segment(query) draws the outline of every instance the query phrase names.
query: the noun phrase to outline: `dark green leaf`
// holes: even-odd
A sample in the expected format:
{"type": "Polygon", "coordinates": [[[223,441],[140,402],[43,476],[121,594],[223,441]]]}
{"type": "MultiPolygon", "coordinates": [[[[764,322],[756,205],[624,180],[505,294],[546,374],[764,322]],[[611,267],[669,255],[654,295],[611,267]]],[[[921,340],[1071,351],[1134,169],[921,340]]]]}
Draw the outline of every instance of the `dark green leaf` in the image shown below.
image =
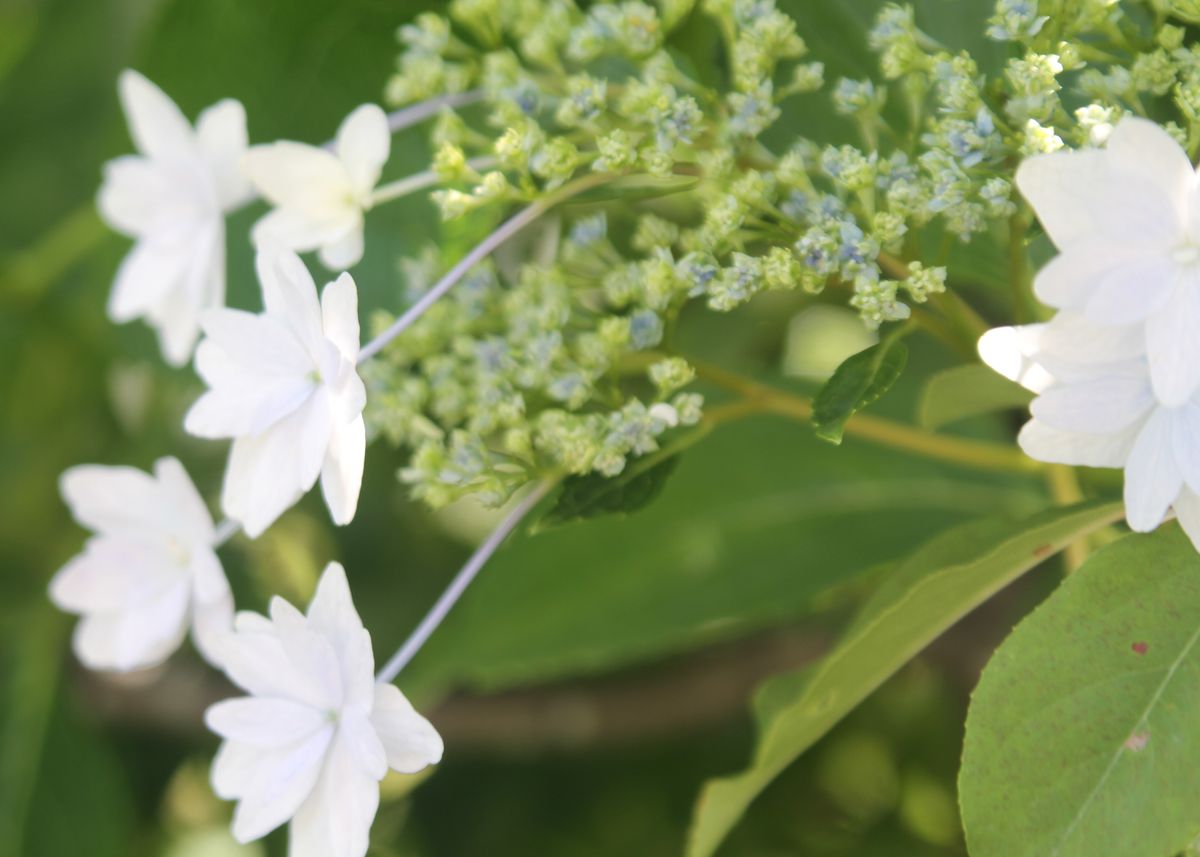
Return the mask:
{"type": "Polygon", "coordinates": [[[1033,396],[1031,392],[980,364],[969,364],[945,370],[932,376],[923,388],[917,414],[917,422],[925,428],[937,428],[970,417],[1002,410],[1026,407],[1033,396]]]}
{"type": "Polygon", "coordinates": [[[1200,832],[1200,558],[1179,528],[1171,523],[1152,535],[1130,536],[1096,553],[1012,633],[987,666],[970,706],[960,780],[960,797],[970,852],[975,857],[1096,857],[1165,857],[1183,850],[1200,832]]]}
{"type": "Polygon", "coordinates": [[[834,651],[811,674],[810,680],[797,682],[793,676],[777,677],[764,685],[759,706],[760,737],[751,766],[738,775],[708,782],[697,801],[687,853],[688,857],[709,857],[763,788],[883,682],[955,622],[1007,584],[1071,542],[1119,517],[1121,504],[1090,504],[1050,510],[1020,522],[991,518],[965,524],[940,535],[899,566],[866,605],[834,651]],[[779,683],[792,683],[790,691],[779,683]]]}
{"type": "Polygon", "coordinates": [[[540,523],[546,526],[615,513],[627,513],[639,510],[659,496],[666,481],[678,464],[678,456],[671,456],[645,469],[632,471],[627,477],[623,474],[610,478],[595,474],[573,477],[565,481],[555,506],[549,510],[540,523]]]}
{"type": "Polygon", "coordinates": [[[845,422],[856,412],[876,401],[888,390],[900,375],[906,363],[908,354],[907,347],[895,337],[890,337],[850,357],[842,363],[818,393],[813,404],[813,421],[818,437],[836,444],[841,442],[845,422]]]}

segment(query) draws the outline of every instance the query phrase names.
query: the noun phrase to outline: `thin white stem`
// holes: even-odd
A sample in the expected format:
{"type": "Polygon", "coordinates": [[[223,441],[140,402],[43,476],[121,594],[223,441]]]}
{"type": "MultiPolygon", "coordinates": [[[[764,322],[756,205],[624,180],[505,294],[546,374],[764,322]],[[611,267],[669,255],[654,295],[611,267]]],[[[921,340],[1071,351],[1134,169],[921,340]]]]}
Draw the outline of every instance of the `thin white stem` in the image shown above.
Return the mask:
{"type": "Polygon", "coordinates": [[[375,355],[419,318],[474,267],[510,238],[538,218],[557,203],[611,179],[609,175],[596,174],[586,177],[530,204],[504,223],[479,243],[414,304],[381,333],[361,348],[357,363],[361,364],[375,355]]]}
{"type": "Polygon", "coordinates": [[[508,536],[557,483],[548,480],[539,484],[514,507],[471,556],[415,630],[377,674],[376,679],[378,683],[390,683],[412,659],[442,622],[487,562],[508,536]]]}
{"type": "Polygon", "coordinates": [[[430,99],[388,114],[389,129],[394,133],[423,121],[439,112],[445,107],[456,108],[472,104],[484,99],[485,93],[481,90],[472,90],[459,93],[454,93],[430,99]]]}
{"type": "MultiPolygon", "coordinates": [[[[376,188],[371,195],[371,204],[374,206],[397,199],[432,186],[438,184],[438,178],[433,169],[419,173],[414,174],[376,188]]],[[[473,170],[484,170],[489,169],[497,163],[497,159],[493,156],[481,156],[467,161],[467,166],[473,170]]]]}
{"type": "Polygon", "coordinates": [[[214,550],[221,547],[241,529],[241,525],[238,521],[231,519],[225,519],[215,528],[212,546],[214,550]]]}

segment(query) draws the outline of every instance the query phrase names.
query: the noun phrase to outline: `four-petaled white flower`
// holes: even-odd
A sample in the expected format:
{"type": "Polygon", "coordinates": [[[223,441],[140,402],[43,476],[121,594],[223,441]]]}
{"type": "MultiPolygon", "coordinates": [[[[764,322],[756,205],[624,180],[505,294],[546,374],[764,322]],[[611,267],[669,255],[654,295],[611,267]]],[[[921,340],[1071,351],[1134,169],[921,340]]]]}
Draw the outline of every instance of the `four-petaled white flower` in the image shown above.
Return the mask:
{"type": "Polygon", "coordinates": [[[270,604],[270,618],[241,612],[226,648],[225,668],[232,681],[252,695],[214,704],[205,715],[208,726],[225,739],[212,766],[212,784],[219,797],[239,801],[233,821],[233,836],[243,843],[256,839],[291,820],[289,857],[362,857],[367,851],[370,828],[378,806],[379,784],[389,768],[411,774],[440,761],[444,749],[439,735],[393,684],[376,684],[370,637],[353,606],[343,567],[333,562],[325,570],[306,616],[278,596],[270,604]]]}
{"type": "Polygon", "coordinates": [[[307,267],[293,252],[268,246],[257,253],[256,264],[265,310],[260,316],[233,309],[212,310],[201,319],[205,337],[196,354],[196,370],[211,389],[192,406],[185,418],[186,431],[206,438],[233,438],[222,496],[223,510],[242,525],[249,536],[257,537],[320,478],[322,491],[335,523],[346,524],[354,517],[361,485],[365,457],[364,386],[355,368],[360,345],[356,286],[349,273],[326,285],[318,303],[316,287],[307,267]]]}
{"type": "Polygon", "coordinates": [[[176,366],[187,362],[199,333],[199,316],[204,309],[223,305],[225,297],[225,215],[250,200],[251,191],[238,166],[247,148],[245,113],[240,102],[225,99],[201,113],[194,130],[172,100],[143,76],[129,69],[119,76],[119,94],[133,140],[140,155],[121,157],[106,164],[103,185],[98,196],[99,213],[111,227],[137,240],[119,268],[107,309],[117,323],[143,317],[157,330],[165,359],[176,366]]]}
{"type": "Polygon", "coordinates": [[[1146,532],[1158,526],[1172,506],[1184,530],[1200,551],[1200,392],[1179,406],[1168,406],[1155,399],[1141,325],[1115,327],[1095,325],[1080,314],[1062,311],[1049,323],[994,329],[983,336],[978,347],[985,364],[1039,394],[1030,405],[1033,418],[1022,428],[1017,441],[1031,458],[1048,463],[1125,469],[1124,495],[1128,525],[1135,531],[1146,532]]]}
{"type": "Polygon", "coordinates": [[[343,270],[356,264],[363,256],[363,215],[372,205],[372,193],[390,152],[390,132],[386,115],[377,105],[362,105],[342,121],[332,151],[287,140],[251,148],[242,161],[246,175],[266,200],[277,207],[255,225],[253,235],[256,244],[271,240],[298,252],[318,250],[321,262],[330,270],[343,270]]]}
{"type": "Polygon", "coordinates": [[[181,464],[172,457],[158,460],[153,476],[134,468],[83,465],[64,472],[60,489],[76,520],[95,532],[81,553],[63,566],[50,583],[50,597],[62,610],[82,615],[74,636],[74,648],[81,662],[93,669],[127,671],[157,665],[179,647],[190,625],[197,648],[208,660],[219,664],[222,643],[232,631],[233,603],[227,580],[213,549],[214,529],[212,518],[181,464]]]}
{"type": "Polygon", "coordinates": [[[1115,127],[1104,150],[1063,151],[1027,159],[1017,171],[1016,182],[1061,253],[1038,273],[1034,285],[1037,295],[1052,307],[1082,311],[1093,323],[1104,325],[1144,324],[1144,340],[1151,382],[1157,399],[1167,406],[1179,406],[1190,400],[1200,384],[1200,210],[1200,181],[1186,153],[1162,127],[1143,119],[1125,118],[1115,127]]]}

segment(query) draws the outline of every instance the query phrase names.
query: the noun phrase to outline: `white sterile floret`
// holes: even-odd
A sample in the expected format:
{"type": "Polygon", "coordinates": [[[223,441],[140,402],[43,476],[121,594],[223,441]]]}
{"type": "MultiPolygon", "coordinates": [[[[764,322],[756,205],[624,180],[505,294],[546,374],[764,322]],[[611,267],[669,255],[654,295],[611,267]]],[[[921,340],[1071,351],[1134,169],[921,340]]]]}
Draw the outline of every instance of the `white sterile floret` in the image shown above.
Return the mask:
{"type": "Polygon", "coordinates": [[[991,330],[979,342],[980,355],[991,368],[1039,394],[1031,404],[1032,419],[1022,428],[1017,441],[1031,458],[1051,463],[1124,469],[1126,519],[1131,528],[1142,533],[1156,528],[1172,506],[1185,531],[1200,551],[1200,392],[1179,406],[1168,406],[1156,401],[1139,324],[1120,327],[1095,325],[1077,313],[1062,312],[1049,323],[991,330]]]}
{"type": "Polygon", "coordinates": [[[355,515],[363,473],[366,439],[362,414],[367,393],[356,369],[360,343],[356,285],[348,273],[325,286],[319,303],[315,283],[303,262],[291,251],[267,246],[255,259],[265,310],[259,315],[232,309],[213,310],[201,320],[206,337],[197,350],[196,369],[210,389],[192,406],[185,418],[185,430],[200,437],[233,439],[222,495],[223,510],[242,525],[249,536],[256,537],[313,486],[319,475],[325,501],[336,524],[348,524],[355,515]]]}
{"type": "Polygon", "coordinates": [[[232,629],[233,603],[227,580],[213,548],[214,528],[211,516],[182,466],[174,457],[156,461],[154,475],[129,467],[87,465],[70,468],[61,478],[61,492],[77,521],[94,532],[82,551],[59,571],[50,584],[50,598],[60,609],[82,616],[74,635],[74,649],[82,664],[94,669],[128,671],[157,665],[177,649],[190,627],[198,650],[211,662],[219,664],[221,645],[232,629]]]}
{"type": "Polygon", "coordinates": [[[247,147],[246,119],[241,103],[226,99],[201,112],[194,130],[174,102],[142,75],[127,69],[119,78],[120,99],[138,155],[120,157],[107,163],[97,201],[100,215],[112,228],[135,239],[135,244],[119,268],[107,307],[110,317],[118,323],[144,317],[157,331],[165,358],[174,365],[186,364],[199,333],[199,314],[204,310],[225,303],[225,214],[243,205],[253,194],[239,171],[239,162],[247,147]]]}
{"type": "Polygon", "coordinates": [[[1176,407],[1190,400],[1200,383],[1200,247],[1200,181],[1186,153],[1163,128],[1146,120],[1127,116],[1115,126],[1104,150],[1065,151],[1027,159],[1017,171],[1016,184],[1031,204],[1060,253],[1038,273],[1034,286],[1038,297],[1055,308],[1080,310],[1096,325],[1123,325],[1144,322],[1144,341],[1154,393],[1163,404],[1176,407]]]}
{"type": "Polygon", "coordinates": [[[233,836],[242,843],[257,839],[290,820],[289,857],[362,857],[368,849],[369,832],[379,803],[379,783],[389,769],[412,774],[442,759],[442,738],[394,685],[375,683],[371,641],[353,605],[343,566],[331,562],[324,572],[306,616],[278,596],[271,601],[269,618],[253,613],[239,613],[224,665],[230,679],[251,695],[214,704],[206,713],[206,724],[224,740],[212,767],[212,783],[218,797],[239,801],[233,820],[233,836]]]}
{"type": "Polygon", "coordinates": [[[378,106],[367,104],[356,109],[341,124],[332,151],[309,145],[287,141],[252,147],[242,160],[244,172],[265,199],[277,207],[257,222],[252,233],[256,244],[271,240],[298,252],[318,250],[321,262],[332,271],[353,267],[363,256],[363,213],[372,207],[372,195],[390,151],[390,131],[386,115],[378,106]]]}

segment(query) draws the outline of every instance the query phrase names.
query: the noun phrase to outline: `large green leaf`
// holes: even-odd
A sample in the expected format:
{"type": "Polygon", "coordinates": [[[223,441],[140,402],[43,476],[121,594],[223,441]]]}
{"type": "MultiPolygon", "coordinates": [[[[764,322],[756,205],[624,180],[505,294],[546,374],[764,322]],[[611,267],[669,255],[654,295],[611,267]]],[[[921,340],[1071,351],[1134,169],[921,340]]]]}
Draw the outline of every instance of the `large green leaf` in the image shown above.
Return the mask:
{"type": "MultiPolygon", "coordinates": [[[[688,857],[706,857],[714,852],[753,799],[776,776],[891,675],[952,624],[1004,586],[1074,540],[1118,518],[1121,505],[1092,503],[1046,511],[1021,522],[990,517],[958,526],[932,540],[899,566],[866,605],[837,647],[812,674],[809,680],[793,684],[789,694],[772,691],[769,683],[763,692],[771,704],[761,706],[760,738],[751,767],[738,775],[708,782],[697,804],[687,852],[688,857]]],[[[774,681],[794,681],[788,676],[774,681]]]]}
{"type": "Polygon", "coordinates": [[[1032,393],[981,364],[969,364],[944,370],[930,377],[922,391],[917,417],[919,424],[927,428],[937,428],[970,417],[1006,409],[1024,407],[1031,401],[1032,393]]]}
{"type": "Polygon", "coordinates": [[[1172,523],[1151,535],[1127,537],[1095,554],[1012,633],[987,666],[970,707],[960,781],[960,796],[970,851],[974,857],[1092,857],[1103,854],[1125,857],[1167,857],[1185,848],[1200,832],[1200,580],[1200,557],[1179,528],[1172,523]]]}
{"type": "MultiPolygon", "coordinates": [[[[946,524],[1002,507],[1027,512],[1041,502],[1020,480],[981,481],[977,475],[953,479],[951,469],[865,444],[832,449],[795,422],[766,418],[724,426],[685,454],[657,500],[634,515],[602,517],[514,542],[499,553],[406,674],[406,682],[462,682],[489,689],[608,669],[705,645],[810,614],[814,598],[908,551],[946,524]]],[[[396,625],[380,621],[382,635],[396,625]]],[[[381,650],[392,641],[380,636],[381,650]]]]}

